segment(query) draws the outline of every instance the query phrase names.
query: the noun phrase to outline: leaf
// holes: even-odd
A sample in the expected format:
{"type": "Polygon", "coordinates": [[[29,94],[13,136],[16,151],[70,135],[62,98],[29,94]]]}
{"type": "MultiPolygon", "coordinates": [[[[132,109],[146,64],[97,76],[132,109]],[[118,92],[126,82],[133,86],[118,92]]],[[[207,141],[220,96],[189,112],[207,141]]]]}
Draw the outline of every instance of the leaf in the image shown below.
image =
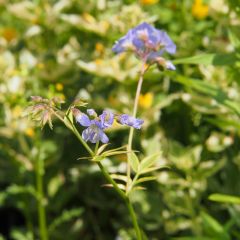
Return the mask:
{"type": "Polygon", "coordinates": [[[201,212],[201,215],[205,231],[211,236],[212,236],[217,239],[222,240],[230,240],[230,238],[228,234],[225,230],[223,226],[211,216],[204,212],[201,212]]]}
{"type": "MultiPolygon", "coordinates": [[[[126,189],[125,185],[121,184],[117,184],[118,188],[125,191],[126,189]]],[[[105,187],[109,187],[113,188],[113,185],[111,184],[104,184],[101,186],[105,187]]]]}
{"type": "Polygon", "coordinates": [[[59,174],[60,175],[57,175],[50,180],[47,187],[48,191],[48,195],[51,197],[53,197],[58,191],[63,184],[64,182],[64,176],[59,174]]]}
{"type": "Polygon", "coordinates": [[[93,157],[92,160],[94,162],[98,162],[102,161],[105,157],[101,155],[99,156],[97,155],[93,157]]]}
{"type": "Polygon", "coordinates": [[[100,155],[109,144],[104,144],[100,147],[99,148],[97,151],[97,155],[100,155]]]}
{"type": "Polygon", "coordinates": [[[151,176],[149,177],[143,177],[138,179],[135,184],[138,184],[143,182],[156,180],[156,177],[155,176],[151,176]]]}
{"type": "Polygon", "coordinates": [[[0,204],[3,204],[5,200],[6,201],[9,196],[14,195],[29,194],[36,198],[37,199],[39,199],[39,195],[33,187],[29,185],[25,186],[22,186],[13,184],[8,187],[7,188],[4,192],[0,193],[0,204]]]}
{"type": "Polygon", "coordinates": [[[141,171],[140,174],[144,174],[155,171],[160,169],[165,170],[171,169],[167,166],[160,166],[158,167],[151,167],[141,171]]]}
{"type": "Polygon", "coordinates": [[[197,91],[202,94],[205,94],[215,99],[217,103],[226,107],[230,110],[234,112],[239,116],[240,116],[240,108],[238,103],[233,101],[229,99],[226,93],[220,88],[214,85],[207,82],[202,81],[198,79],[190,78],[184,77],[186,76],[175,75],[173,79],[173,80],[182,84],[189,88],[193,89],[196,91],[197,91]]]}
{"type": "Polygon", "coordinates": [[[75,209],[67,210],[63,211],[61,215],[54,220],[50,225],[49,228],[49,232],[53,231],[55,229],[60,225],[73,219],[74,218],[76,218],[82,215],[83,211],[83,209],[81,208],[73,208],[75,209]]]}
{"type": "Polygon", "coordinates": [[[191,57],[174,60],[173,63],[177,65],[178,64],[198,64],[211,65],[218,66],[233,65],[237,60],[237,58],[235,54],[233,53],[229,53],[227,54],[203,54],[191,57]]]}
{"type": "Polygon", "coordinates": [[[171,240],[214,240],[212,238],[204,237],[173,237],[175,238],[171,238],[171,240]]]}
{"type": "Polygon", "coordinates": [[[209,200],[217,202],[225,203],[240,204],[240,197],[230,195],[222,194],[214,193],[216,194],[211,194],[208,198],[209,200]]]}
{"type": "Polygon", "coordinates": [[[127,176],[118,174],[111,174],[111,178],[114,179],[122,181],[127,182],[128,180],[127,176]]]}
{"type": "Polygon", "coordinates": [[[156,161],[161,155],[161,153],[156,153],[154,154],[153,154],[149,156],[144,158],[140,163],[139,168],[139,172],[140,174],[145,172],[148,171],[149,168],[153,166],[151,165],[154,165],[156,161]]]}
{"type": "Polygon", "coordinates": [[[131,194],[133,191],[140,190],[146,190],[146,188],[141,186],[136,186],[131,189],[131,194]]]}
{"type": "Polygon", "coordinates": [[[134,152],[130,152],[128,155],[128,160],[130,164],[130,165],[135,172],[137,173],[139,168],[139,160],[135,153],[134,152]]]}
{"type": "Polygon", "coordinates": [[[239,48],[240,46],[240,40],[237,35],[233,32],[233,28],[232,30],[229,30],[228,33],[229,39],[231,43],[235,48],[239,48]]]}

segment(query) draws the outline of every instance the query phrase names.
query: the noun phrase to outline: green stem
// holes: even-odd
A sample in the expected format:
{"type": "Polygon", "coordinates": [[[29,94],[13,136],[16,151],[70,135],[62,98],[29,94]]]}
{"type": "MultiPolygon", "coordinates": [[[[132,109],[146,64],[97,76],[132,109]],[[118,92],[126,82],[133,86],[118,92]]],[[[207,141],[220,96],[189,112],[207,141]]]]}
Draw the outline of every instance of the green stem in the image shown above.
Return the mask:
{"type": "MultiPolygon", "coordinates": [[[[133,113],[133,117],[136,118],[138,107],[139,98],[141,91],[143,81],[143,77],[145,72],[145,63],[144,61],[141,70],[137,88],[135,97],[133,113]]],[[[128,141],[128,152],[131,152],[132,150],[132,145],[134,129],[132,126],[130,129],[128,141]]],[[[130,183],[129,179],[130,181],[131,170],[129,161],[128,160],[127,169],[127,180],[128,178],[127,185],[127,190],[128,188],[130,183]]]]}
{"type": "Polygon", "coordinates": [[[96,156],[99,146],[99,141],[98,141],[95,146],[95,151],[94,152],[96,156]]]}
{"type": "Polygon", "coordinates": [[[101,163],[102,162],[99,162],[97,163],[102,172],[104,176],[113,186],[116,191],[119,195],[125,202],[129,211],[132,221],[135,231],[137,239],[138,240],[142,240],[141,230],[140,229],[138,224],[136,215],[133,207],[130,201],[128,196],[126,196],[124,192],[120,189],[116,183],[111,177],[104,167],[101,163]]]}
{"type": "Polygon", "coordinates": [[[125,201],[129,211],[134,227],[136,234],[137,240],[142,240],[141,230],[140,229],[138,224],[136,215],[133,207],[128,197],[125,201]]]}
{"type": "Polygon", "coordinates": [[[129,185],[129,187],[126,191],[126,195],[128,196],[134,186],[136,181],[138,180],[139,174],[136,174],[133,179],[132,181],[129,185]]]}
{"type": "MultiPolygon", "coordinates": [[[[85,141],[84,141],[76,128],[67,115],[67,117],[66,117],[68,121],[68,122],[63,120],[62,116],[59,115],[56,111],[52,111],[55,116],[61,121],[64,123],[67,128],[71,130],[82,144],[91,156],[94,156],[94,153],[85,141]]],[[[59,111],[58,108],[57,110],[59,111]]]]}
{"type": "Polygon", "coordinates": [[[102,172],[104,176],[107,180],[107,181],[111,183],[116,191],[123,200],[126,201],[127,198],[124,192],[119,188],[117,184],[111,177],[104,167],[101,163],[102,162],[97,162],[98,165],[102,172]]]}
{"type": "Polygon", "coordinates": [[[48,235],[46,223],[46,216],[44,204],[44,200],[43,185],[43,168],[44,168],[43,164],[43,160],[42,160],[39,155],[37,158],[36,169],[36,188],[39,198],[37,201],[38,203],[38,219],[39,223],[40,235],[41,240],[48,240],[48,235]]]}

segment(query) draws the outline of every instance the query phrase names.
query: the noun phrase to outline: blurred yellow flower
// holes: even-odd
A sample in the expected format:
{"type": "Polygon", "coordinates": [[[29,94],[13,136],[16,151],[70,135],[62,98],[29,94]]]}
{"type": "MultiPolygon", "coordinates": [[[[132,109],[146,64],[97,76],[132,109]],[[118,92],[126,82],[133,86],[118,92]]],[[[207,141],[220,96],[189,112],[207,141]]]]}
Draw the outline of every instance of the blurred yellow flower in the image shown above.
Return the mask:
{"type": "Polygon", "coordinates": [[[57,91],[62,91],[64,87],[63,84],[59,83],[55,83],[57,84],[55,86],[57,91]]]}
{"type": "Polygon", "coordinates": [[[85,14],[84,12],[82,16],[85,21],[89,23],[95,23],[96,21],[94,17],[88,13],[85,12],[85,14]]]}
{"type": "Polygon", "coordinates": [[[100,24],[104,30],[105,31],[107,31],[109,29],[110,25],[110,23],[106,21],[102,20],[104,21],[99,22],[102,24],[100,24]]]}
{"type": "Polygon", "coordinates": [[[12,113],[13,117],[16,118],[20,117],[22,113],[23,109],[19,106],[17,106],[13,108],[12,113]]]}
{"type": "Polygon", "coordinates": [[[104,45],[103,44],[98,42],[97,44],[96,42],[95,49],[98,53],[103,53],[104,51],[104,45]]]}
{"type": "Polygon", "coordinates": [[[152,106],[153,100],[153,93],[149,92],[150,93],[147,93],[144,95],[141,94],[139,98],[139,106],[146,109],[152,106]]]}
{"type": "Polygon", "coordinates": [[[15,29],[11,28],[6,28],[4,29],[3,29],[1,34],[3,37],[4,38],[8,41],[6,42],[11,42],[13,40],[17,37],[17,33],[15,29]]]}
{"type": "Polygon", "coordinates": [[[103,63],[103,60],[101,59],[96,59],[95,62],[96,65],[99,65],[103,63]]]}
{"type": "Polygon", "coordinates": [[[202,3],[202,0],[195,0],[192,6],[192,15],[198,19],[203,19],[208,16],[209,8],[209,6],[205,4],[202,3]]]}
{"type": "Polygon", "coordinates": [[[159,1],[157,0],[140,0],[140,3],[144,5],[150,5],[155,4],[159,1]]]}
{"type": "Polygon", "coordinates": [[[34,130],[32,129],[34,128],[28,128],[25,130],[25,134],[29,137],[33,137],[35,134],[34,130]]]}
{"type": "Polygon", "coordinates": [[[59,94],[58,96],[61,100],[65,101],[66,98],[64,94],[59,94]]]}
{"type": "Polygon", "coordinates": [[[39,62],[38,64],[37,62],[37,68],[39,69],[43,69],[45,67],[44,63],[39,62]]]}

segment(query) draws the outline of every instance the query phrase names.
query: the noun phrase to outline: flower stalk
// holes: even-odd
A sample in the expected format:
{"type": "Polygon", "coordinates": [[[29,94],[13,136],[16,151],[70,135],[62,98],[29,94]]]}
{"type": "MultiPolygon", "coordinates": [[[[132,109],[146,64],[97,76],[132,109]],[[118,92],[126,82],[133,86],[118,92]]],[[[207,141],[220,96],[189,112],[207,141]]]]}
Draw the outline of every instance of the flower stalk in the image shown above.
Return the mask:
{"type": "MultiPolygon", "coordinates": [[[[139,97],[140,97],[144,74],[145,72],[145,62],[143,62],[142,66],[138,83],[135,97],[134,104],[133,113],[133,117],[136,118],[138,107],[139,97]]],[[[132,145],[134,129],[132,126],[129,131],[128,146],[128,152],[131,152],[132,150],[132,145]]],[[[128,159],[127,168],[127,180],[128,178],[127,185],[127,190],[129,187],[131,176],[131,169],[130,164],[128,159]]]]}
{"type": "Polygon", "coordinates": [[[40,235],[40,239],[43,240],[48,240],[48,235],[46,219],[46,215],[44,203],[43,181],[43,160],[39,157],[41,156],[37,156],[37,160],[35,168],[36,174],[36,188],[38,195],[37,203],[38,205],[38,216],[40,235]]]}

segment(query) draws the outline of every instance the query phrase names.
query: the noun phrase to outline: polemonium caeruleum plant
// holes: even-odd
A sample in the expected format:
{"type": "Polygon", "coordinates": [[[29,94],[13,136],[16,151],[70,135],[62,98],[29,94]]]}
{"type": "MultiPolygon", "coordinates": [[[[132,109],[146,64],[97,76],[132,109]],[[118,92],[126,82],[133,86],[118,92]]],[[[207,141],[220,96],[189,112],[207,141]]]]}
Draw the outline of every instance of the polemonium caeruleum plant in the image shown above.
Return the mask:
{"type": "Polygon", "coordinates": [[[32,104],[28,109],[29,114],[36,120],[40,121],[42,128],[47,122],[52,129],[52,117],[55,116],[65,124],[76,136],[89,153],[89,157],[82,157],[91,160],[97,164],[108,182],[125,202],[130,214],[136,234],[138,240],[143,239],[143,234],[138,224],[137,218],[129,197],[131,192],[140,188],[139,184],[143,182],[153,180],[154,177],[144,175],[158,168],[154,166],[156,160],[160,157],[160,153],[155,153],[140,160],[132,148],[134,129],[140,129],[145,122],[141,119],[137,119],[137,113],[139,98],[142,86],[144,75],[151,65],[156,64],[160,67],[170,70],[175,70],[175,66],[168,60],[163,57],[164,53],[174,54],[176,50],[175,45],[166,32],[157,29],[147,23],[143,23],[130,30],[127,34],[116,42],[112,49],[117,54],[124,52],[131,52],[141,61],[142,65],[136,92],[132,115],[115,113],[106,109],[99,115],[92,109],[87,109],[85,114],[82,109],[87,104],[80,100],[76,100],[70,105],[66,111],[62,111],[60,107],[63,102],[57,98],[47,99],[37,96],[32,96],[32,104]],[[113,126],[114,121],[130,127],[127,147],[123,146],[116,149],[106,150],[108,145],[109,139],[105,131],[113,126]],[[124,153],[128,156],[126,175],[117,174],[111,175],[103,165],[102,160],[108,157],[124,153]],[[82,127],[81,135],[76,127],[76,123],[82,127]],[[118,180],[126,182],[123,184],[118,184],[118,180]],[[96,146],[92,147],[93,143],[96,146]]]}

